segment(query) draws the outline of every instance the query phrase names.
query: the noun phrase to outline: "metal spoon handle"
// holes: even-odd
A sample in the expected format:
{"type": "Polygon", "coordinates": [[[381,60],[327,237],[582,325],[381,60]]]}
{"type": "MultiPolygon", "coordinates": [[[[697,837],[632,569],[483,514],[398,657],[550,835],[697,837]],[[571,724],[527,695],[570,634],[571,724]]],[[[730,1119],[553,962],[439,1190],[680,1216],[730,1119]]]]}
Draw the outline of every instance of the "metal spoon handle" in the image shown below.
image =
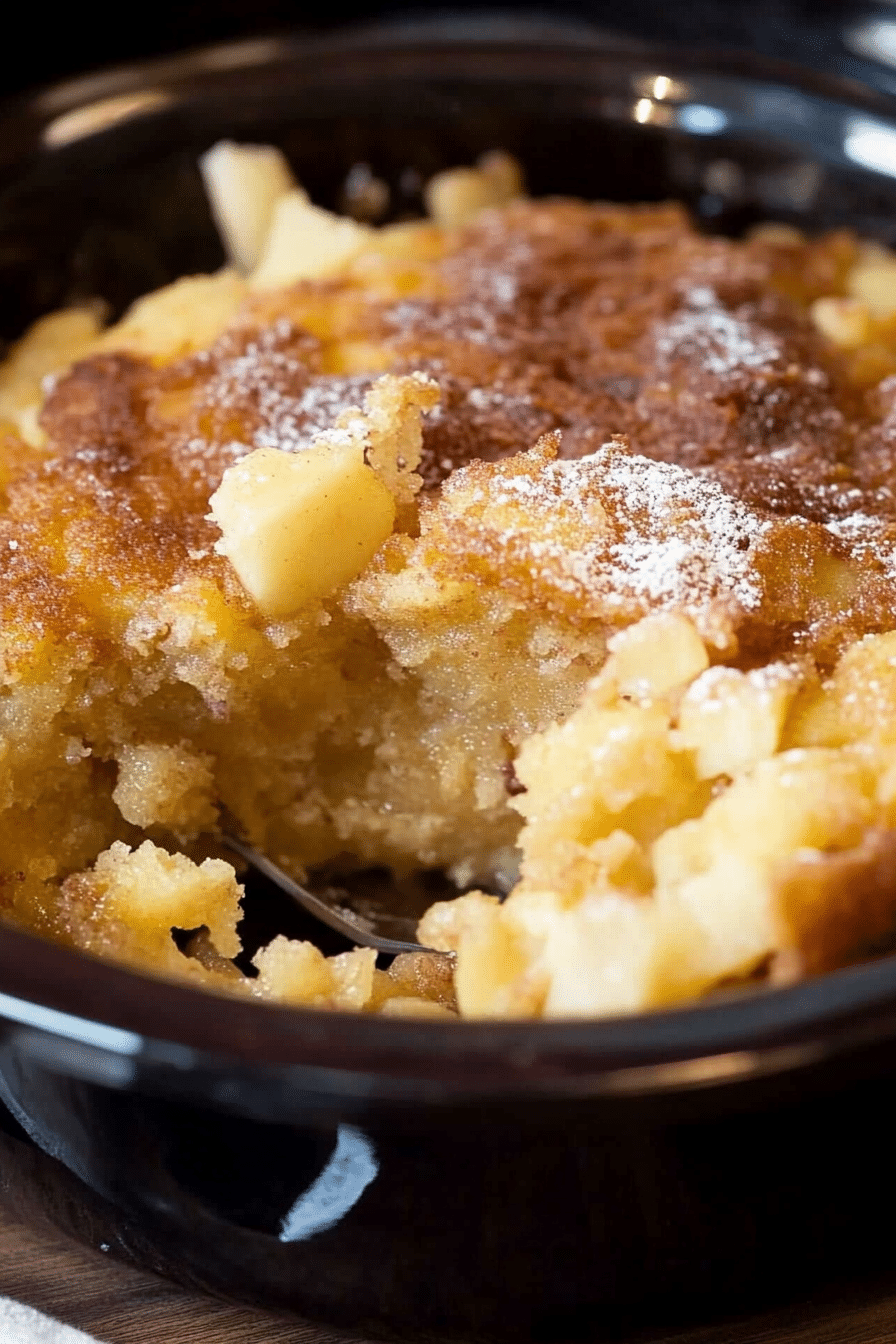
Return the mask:
{"type": "Polygon", "coordinates": [[[337,908],[321,897],[303,887],[264,854],[228,833],[223,838],[226,846],[244,859],[251,867],[260,872],[293,898],[301,907],[318,920],[355,943],[389,955],[426,950],[419,942],[394,939],[382,936],[376,932],[368,919],[348,908],[337,908]]]}

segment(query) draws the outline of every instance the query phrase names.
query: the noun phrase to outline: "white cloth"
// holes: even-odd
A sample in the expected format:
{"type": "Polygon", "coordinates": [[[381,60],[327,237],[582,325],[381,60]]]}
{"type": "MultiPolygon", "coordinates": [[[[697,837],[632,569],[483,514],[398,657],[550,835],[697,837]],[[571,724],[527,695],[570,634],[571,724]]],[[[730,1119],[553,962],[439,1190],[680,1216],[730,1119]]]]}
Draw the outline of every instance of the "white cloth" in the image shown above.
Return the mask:
{"type": "Polygon", "coordinates": [[[94,1338],[52,1319],[37,1311],[5,1297],[0,1297],[0,1344],[99,1344],[94,1338]]]}

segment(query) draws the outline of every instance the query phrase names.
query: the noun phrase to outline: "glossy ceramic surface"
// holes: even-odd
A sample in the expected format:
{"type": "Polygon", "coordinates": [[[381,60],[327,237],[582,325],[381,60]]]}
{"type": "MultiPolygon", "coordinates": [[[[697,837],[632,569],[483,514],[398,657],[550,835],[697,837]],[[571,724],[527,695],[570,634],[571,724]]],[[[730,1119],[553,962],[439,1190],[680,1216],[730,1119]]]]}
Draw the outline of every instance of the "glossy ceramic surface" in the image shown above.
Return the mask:
{"type": "MultiPolygon", "coordinates": [[[[792,988],[716,1000],[690,1009],[604,1023],[426,1024],[291,1010],[218,998],[145,979],[0,928],[0,1090],[14,1119],[0,1145],[0,1189],[15,1208],[56,1222],[96,1245],[207,1289],[291,1308],[319,1319],[412,1338],[568,1337],[623,1317],[705,1312],[761,1295],[793,1293],[820,1275],[896,1264],[896,1243],[875,1215],[896,1196],[891,1137],[896,1119],[896,959],[887,959],[792,988]]],[[[766,217],[822,228],[844,224],[896,243],[896,110],[876,93],[767,64],[643,49],[574,27],[476,18],[466,23],[382,29],[293,44],[252,43],[80,81],[8,109],[0,142],[0,278],[4,335],[11,338],[34,315],[75,297],[101,293],[115,312],[143,290],[222,260],[195,168],[196,155],[221,136],[281,143],[316,200],[335,205],[350,165],[366,161],[391,184],[395,215],[417,208],[422,178],[499,145],[524,159],[533,193],[561,191],[626,200],[684,198],[708,227],[734,231],[766,217]]]]}

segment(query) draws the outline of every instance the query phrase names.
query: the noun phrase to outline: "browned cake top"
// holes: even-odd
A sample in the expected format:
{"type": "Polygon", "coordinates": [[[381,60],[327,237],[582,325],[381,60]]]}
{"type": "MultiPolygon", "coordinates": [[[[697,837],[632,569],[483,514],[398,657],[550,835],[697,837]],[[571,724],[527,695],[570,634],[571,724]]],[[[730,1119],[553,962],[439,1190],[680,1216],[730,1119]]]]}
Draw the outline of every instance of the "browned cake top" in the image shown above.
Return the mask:
{"type": "MultiPolygon", "coordinates": [[[[502,459],[532,447],[541,434],[558,429],[561,459],[593,454],[615,435],[626,435],[631,453],[688,468],[693,510],[715,509],[720,545],[734,553],[768,519],[783,569],[817,545],[819,526],[831,556],[859,556],[870,581],[843,619],[849,635],[893,625],[888,594],[896,502],[890,486],[896,455],[896,386],[884,357],[871,372],[838,352],[818,333],[807,311],[811,299],[840,292],[857,244],[843,235],[812,242],[761,240],[736,242],[699,235],[676,206],[626,208],[551,200],[514,203],[448,235],[429,229],[417,258],[357,262],[342,279],[303,283],[290,291],[253,298],[235,324],[210,349],[160,367],[125,354],[93,356],[55,384],[42,413],[48,448],[13,472],[0,538],[0,605],[21,630],[101,637],[99,593],[117,592],[126,607],[128,593],[178,581],[199,568],[241,600],[224,563],[212,551],[217,531],[205,517],[224,470],[255,447],[297,450],[362,396],[377,372],[421,369],[439,380],[443,403],[426,425],[423,475],[430,492],[465,462],[502,459]]],[[[652,497],[633,457],[629,468],[616,463],[617,490],[633,509],[652,497]]],[[[644,554],[640,589],[649,596],[651,556],[644,554]]],[[[741,564],[740,589],[750,591],[752,572],[741,564]]],[[[674,494],[683,478],[670,476],[665,487],[674,494]]]]}

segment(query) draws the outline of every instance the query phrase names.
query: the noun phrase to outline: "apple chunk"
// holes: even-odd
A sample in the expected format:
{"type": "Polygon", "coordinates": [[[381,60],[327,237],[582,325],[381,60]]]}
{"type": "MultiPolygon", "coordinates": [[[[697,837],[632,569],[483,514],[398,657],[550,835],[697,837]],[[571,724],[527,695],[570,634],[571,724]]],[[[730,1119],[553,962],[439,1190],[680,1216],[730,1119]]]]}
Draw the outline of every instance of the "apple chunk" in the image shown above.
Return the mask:
{"type": "Polygon", "coordinates": [[[210,500],[211,516],[223,532],[217,549],[229,559],[244,587],[267,616],[285,617],[337,590],[359,574],[391,532],[396,512],[393,496],[365,461],[362,443],[347,436],[344,443],[323,440],[296,454],[268,448],[255,450],[225,473],[220,487],[210,500]]]}
{"type": "Polygon", "coordinates": [[[300,188],[280,198],[275,205],[270,229],[257,266],[249,278],[250,287],[261,290],[277,288],[338,273],[363,247],[373,235],[371,229],[348,218],[342,217],[312,204],[300,188]]]}
{"type": "Polygon", "coordinates": [[[240,274],[246,275],[256,267],[263,251],[278,201],[291,192],[308,200],[296,183],[286,159],[278,149],[271,145],[241,144],[221,140],[199,159],[199,166],[207,192],[211,210],[230,260],[240,274]]]}

